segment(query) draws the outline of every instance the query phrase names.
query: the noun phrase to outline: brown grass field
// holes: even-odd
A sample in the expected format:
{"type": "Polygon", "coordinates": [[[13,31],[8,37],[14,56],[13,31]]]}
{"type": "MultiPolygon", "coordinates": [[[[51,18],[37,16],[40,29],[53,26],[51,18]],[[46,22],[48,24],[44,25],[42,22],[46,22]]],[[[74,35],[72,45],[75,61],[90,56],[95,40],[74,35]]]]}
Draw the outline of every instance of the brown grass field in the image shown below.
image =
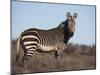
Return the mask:
{"type": "Polygon", "coordinates": [[[38,52],[34,53],[32,61],[30,63],[26,69],[23,69],[23,68],[16,65],[16,41],[13,40],[12,42],[11,55],[11,70],[13,74],[18,73],[35,73],[48,72],[63,71],[67,71],[82,70],[89,70],[96,69],[96,47],[94,44],[93,46],[79,45],[68,44],[68,48],[64,51],[63,56],[59,58],[55,58],[55,54],[54,52],[44,53],[38,52]]]}

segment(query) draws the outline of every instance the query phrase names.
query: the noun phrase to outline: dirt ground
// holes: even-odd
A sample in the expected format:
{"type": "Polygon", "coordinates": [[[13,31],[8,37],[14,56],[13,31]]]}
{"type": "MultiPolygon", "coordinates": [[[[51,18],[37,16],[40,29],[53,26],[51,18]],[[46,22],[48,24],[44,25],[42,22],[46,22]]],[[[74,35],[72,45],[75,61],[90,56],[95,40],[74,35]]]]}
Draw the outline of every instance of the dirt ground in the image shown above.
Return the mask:
{"type": "Polygon", "coordinates": [[[82,70],[89,70],[96,69],[96,47],[95,45],[91,46],[81,45],[77,45],[69,44],[67,49],[64,52],[63,56],[60,58],[55,58],[55,54],[54,52],[44,53],[38,52],[34,53],[32,61],[31,61],[29,65],[28,63],[28,67],[25,69],[22,67],[16,65],[16,41],[13,40],[12,42],[11,55],[11,70],[13,74],[18,73],[35,73],[48,72],[63,71],[67,71],[82,70]]]}

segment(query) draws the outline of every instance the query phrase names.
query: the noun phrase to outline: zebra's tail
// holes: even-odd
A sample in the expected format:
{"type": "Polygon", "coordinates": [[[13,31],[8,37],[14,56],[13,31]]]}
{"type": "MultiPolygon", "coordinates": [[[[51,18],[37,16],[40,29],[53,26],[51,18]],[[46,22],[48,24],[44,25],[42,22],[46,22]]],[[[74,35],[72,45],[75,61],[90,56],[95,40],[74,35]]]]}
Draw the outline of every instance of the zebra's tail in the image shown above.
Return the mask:
{"type": "Polygon", "coordinates": [[[20,54],[20,36],[17,41],[17,46],[16,57],[16,62],[20,61],[19,60],[20,54]]]}

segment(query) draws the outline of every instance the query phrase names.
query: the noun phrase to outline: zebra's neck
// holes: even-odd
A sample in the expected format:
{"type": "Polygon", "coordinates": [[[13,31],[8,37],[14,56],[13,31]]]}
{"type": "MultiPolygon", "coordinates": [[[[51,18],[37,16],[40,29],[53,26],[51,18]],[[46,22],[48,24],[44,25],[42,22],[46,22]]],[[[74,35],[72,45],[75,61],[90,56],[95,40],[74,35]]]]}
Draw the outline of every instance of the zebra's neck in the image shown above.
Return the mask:
{"type": "Polygon", "coordinates": [[[74,34],[73,32],[68,32],[68,20],[63,21],[60,25],[59,23],[58,29],[59,27],[59,31],[60,29],[61,31],[64,35],[64,42],[66,45],[69,40],[74,34]]]}

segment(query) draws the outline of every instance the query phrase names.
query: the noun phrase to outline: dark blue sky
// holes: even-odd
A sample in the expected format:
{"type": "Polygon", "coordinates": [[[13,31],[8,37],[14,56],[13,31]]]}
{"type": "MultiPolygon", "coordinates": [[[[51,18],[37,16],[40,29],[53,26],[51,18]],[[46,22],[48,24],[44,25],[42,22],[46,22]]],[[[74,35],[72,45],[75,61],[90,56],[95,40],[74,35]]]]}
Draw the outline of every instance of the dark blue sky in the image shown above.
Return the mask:
{"type": "Polygon", "coordinates": [[[70,42],[73,43],[78,44],[82,44],[91,45],[95,44],[95,6],[85,6],[75,5],[59,4],[53,4],[43,3],[27,2],[19,2],[13,1],[12,4],[12,38],[14,39],[18,38],[18,37],[21,33],[22,32],[27,29],[30,28],[48,29],[58,26],[59,24],[60,23],[66,19],[66,12],[71,12],[72,15],[75,12],[79,13],[78,14],[78,18],[76,20],[76,29],[75,34],[73,38],[71,38],[70,42]]]}

